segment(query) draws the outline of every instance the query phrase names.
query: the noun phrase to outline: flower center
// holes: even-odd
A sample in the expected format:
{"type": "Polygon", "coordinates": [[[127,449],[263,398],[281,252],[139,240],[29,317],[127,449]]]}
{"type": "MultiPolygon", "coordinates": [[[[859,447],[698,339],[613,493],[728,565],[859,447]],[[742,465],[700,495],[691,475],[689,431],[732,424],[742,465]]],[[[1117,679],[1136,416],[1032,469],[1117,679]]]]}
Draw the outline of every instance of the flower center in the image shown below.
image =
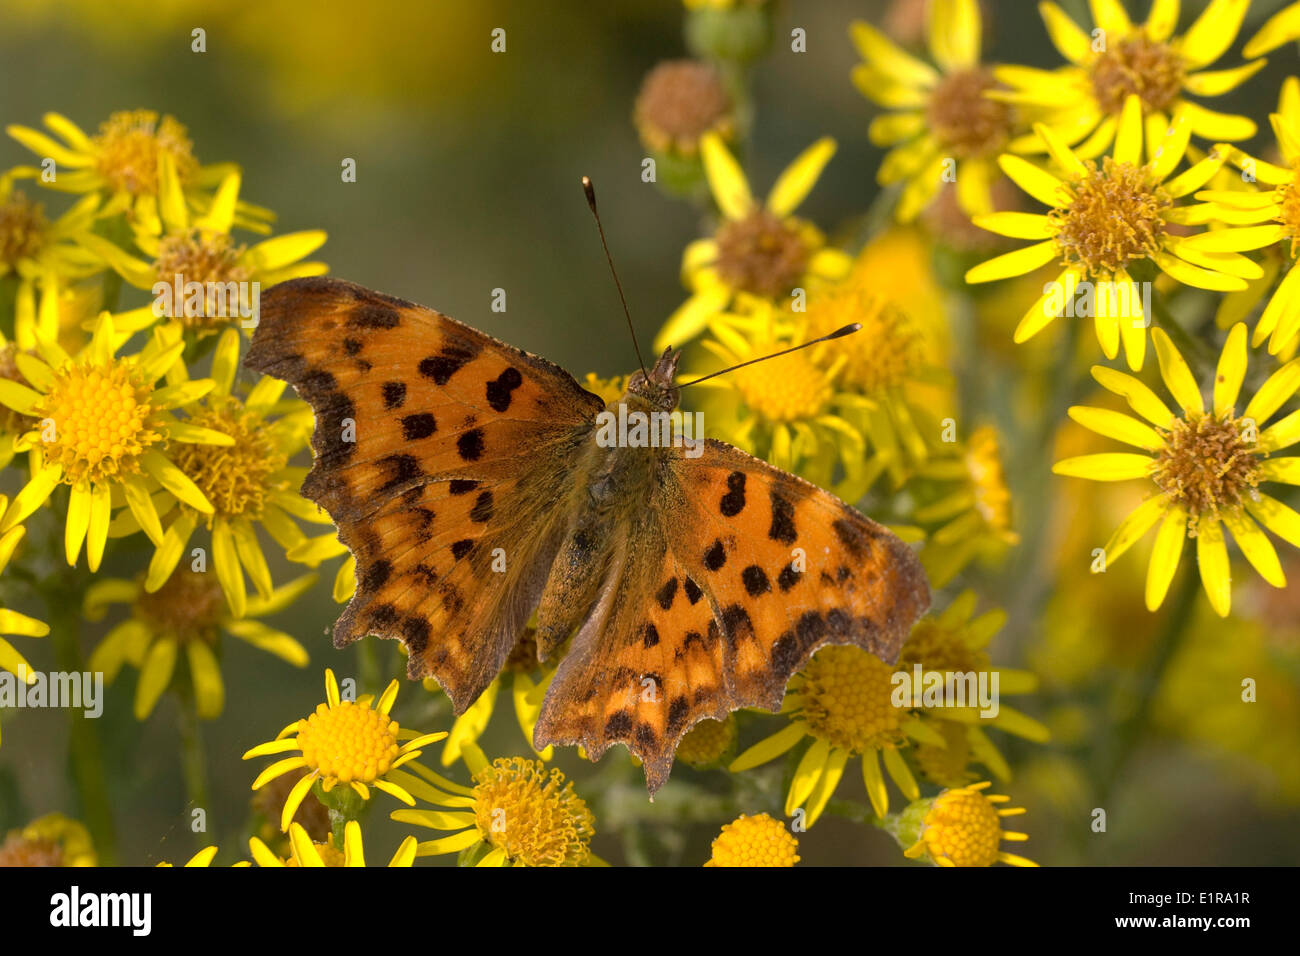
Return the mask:
{"type": "Polygon", "coordinates": [[[529,866],[577,866],[586,860],[590,838],[594,832],[594,820],[584,801],[574,792],[572,783],[556,768],[548,772],[542,762],[516,757],[499,758],[479,772],[475,789],[475,812],[477,826],[485,841],[504,850],[509,858],[529,866]]]}
{"type": "Polygon", "coordinates": [[[863,287],[860,280],[850,282],[813,299],[809,304],[807,319],[811,337],[825,335],[854,322],[862,324],[860,332],[837,341],[834,350],[825,354],[843,362],[843,381],[869,394],[878,393],[902,386],[926,365],[926,347],[922,334],[905,313],[882,296],[863,287]]]}
{"type": "Polygon", "coordinates": [[[854,646],[828,646],[818,651],[803,669],[799,685],[802,715],[815,735],[842,749],[860,753],[902,743],[903,736],[899,728],[903,711],[893,705],[891,698],[893,669],[866,651],[854,646]]]}
{"type": "Polygon", "coordinates": [[[985,93],[996,86],[992,71],[984,67],[949,73],[932,92],[927,109],[929,126],[940,143],[960,158],[994,155],[1001,151],[1009,139],[1012,126],[1012,112],[1009,105],[986,97],[985,93]]]}
{"type": "Polygon", "coordinates": [[[1247,497],[1253,497],[1260,478],[1259,459],[1253,445],[1243,440],[1243,421],[1230,416],[1221,421],[1209,415],[1174,422],[1156,459],[1152,477],[1159,488],[1187,508],[1192,520],[1189,525],[1190,533],[1194,534],[1197,518],[1206,512],[1217,517],[1221,511],[1238,509],[1247,497]]]}
{"type": "Polygon", "coordinates": [[[64,865],[64,855],[60,846],[56,841],[44,838],[28,839],[15,832],[8,835],[0,847],[0,868],[17,867],[59,867],[64,865]]]}
{"type": "Polygon", "coordinates": [[[647,75],[636,101],[634,110],[635,122],[644,140],[654,150],[665,151],[675,146],[684,153],[692,154],[696,151],[700,137],[706,132],[716,128],[725,132],[730,126],[731,99],[717,70],[709,64],[688,60],[660,63],[647,75]]]}
{"type": "Polygon", "coordinates": [[[964,641],[965,631],[963,627],[953,628],[945,627],[933,618],[924,618],[914,626],[900,653],[897,669],[910,672],[913,666],[918,663],[926,670],[961,673],[987,671],[990,665],[989,655],[982,650],[970,648],[964,641]]]}
{"type": "Polygon", "coordinates": [[[158,188],[157,168],[159,153],[168,153],[175,158],[177,173],[182,185],[192,180],[198,169],[186,128],[171,116],[163,116],[160,123],[158,113],[150,110],[118,111],[101,125],[100,131],[93,139],[97,154],[97,170],[114,191],[125,191],[135,195],[155,193],[158,188]]]}
{"type": "Polygon", "coordinates": [[[806,352],[799,352],[784,357],[778,374],[760,364],[741,369],[732,373],[735,387],[747,406],[757,414],[770,421],[783,422],[812,418],[822,411],[832,396],[832,390],[824,370],[817,367],[807,356],[806,352]]]}
{"type": "Polygon", "coordinates": [[[30,200],[21,192],[15,190],[0,206],[0,266],[13,268],[20,259],[33,257],[43,246],[48,223],[44,215],[42,205],[30,200]]]}
{"type": "Polygon", "coordinates": [[[966,465],[971,477],[977,511],[991,529],[1001,531],[1010,530],[1012,525],[1012,498],[1006,483],[996,431],[987,425],[973,431],[965,457],[966,465]]]}
{"type": "Polygon", "coordinates": [[[705,719],[696,724],[684,735],[676,751],[676,758],[692,766],[703,767],[716,763],[729,751],[737,736],[736,722],[732,716],[723,721],[705,719]]]}
{"type": "Polygon", "coordinates": [[[55,372],[55,380],[37,407],[36,417],[41,423],[44,460],[62,465],[65,481],[75,485],[84,479],[100,481],[119,474],[130,474],[139,472],[138,457],[152,445],[163,440],[164,435],[155,429],[149,402],[153,388],[141,380],[134,365],[111,361],[100,363],[71,364],[55,372]]]}
{"type": "Polygon", "coordinates": [[[987,867],[997,861],[1002,834],[1000,820],[993,804],[978,791],[961,788],[945,791],[935,798],[924,819],[922,837],[932,859],[946,858],[956,866],[987,867]]]}
{"type": "Polygon", "coordinates": [[[271,494],[289,487],[287,479],[276,480],[272,477],[286,466],[288,459],[268,433],[265,421],[261,415],[244,409],[235,401],[229,401],[217,407],[204,410],[192,416],[193,424],[230,435],[235,441],[230,447],[196,443],[182,443],[173,447],[171,455],[178,467],[198,485],[214,508],[214,516],[259,518],[271,494]]]}
{"type": "Polygon", "coordinates": [[[170,285],[180,276],[182,283],[197,282],[203,284],[203,304],[199,315],[193,315],[186,296],[185,309],[177,308],[175,318],[191,328],[211,328],[225,324],[226,319],[236,313],[240,303],[238,286],[227,284],[248,282],[251,272],[239,264],[239,258],[245,250],[245,246],[232,244],[229,236],[221,233],[192,230],[186,234],[166,236],[161,241],[155,269],[157,279],[170,285]]]}
{"type": "Polygon", "coordinates": [[[716,269],[725,283],[736,289],[770,299],[786,296],[800,283],[809,258],[809,250],[795,225],[783,221],[760,205],[742,219],[726,221],[716,234],[717,254],[716,269]]]}
{"type": "Polygon", "coordinates": [[[313,714],[297,723],[297,739],[306,764],[328,778],[334,778],[343,783],[358,781],[369,784],[388,772],[399,751],[397,736],[399,725],[385,714],[353,701],[344,700],[334,707],[320,703],[313,714]]]}
{"type": "Polygon", "coordinates": [[[215,644],[218,631],[218,623],[225,607],[223,592],[211,575],[179,569],[171,575],[157,591],[150,593],[141,588],[134,605],[138,615],[153,633],[173,635],[181,642],[198,641],[215,644]]]}
{"type": "Polygon", "coordinates": [[[1056,240],[1065,265],[1084,268],[1090,277],[1111,276],[1132,260],[1148,258],[1159,250],[1167,226],[1160,213],[1172,204],[1172,199],[1162,188],[1149,182],[1146,169],[1105,157],[1100,167],[1089,160],[1087,174],[1069,185],[1070,201],[1064,209],[1053,209],[1047,215],[1056,229],[1056,240]]]}
{"type": "Polygon", "coordinates": [[[946,743],[943,747],[930,744],[919,744],[913,751],[919,769],[925,778],[943,787],[960,787],[975,780],[975,774],[967,768],[973,757],[964,725],[944,719],[926,722],[930,728],[938,731],[946,743]]]}
{"type": "Polygon", "coordinates": [[[743,814],[736,820],[723,826],[721,833],[713,842],[711,860],[705,865],[717,867],[793,867],[800,858],[797,853],[797,839],[787,831],[782,822],[763,813],[752,817],[743,814]]]}
{"type": "Polygon", "coordinates": [[[1103,112],[1119,115],[1126,99],[1130,94],[1138,94],[1146,111],[1165,111],[1182,90],[1185,73],[1183,62],[1177,53],[1166,44],[1149,39],[1145,34],[1140,33],[1120,41],[1098,57],[1091,66],[1091,77],[1094,93],[1103,112]]]}

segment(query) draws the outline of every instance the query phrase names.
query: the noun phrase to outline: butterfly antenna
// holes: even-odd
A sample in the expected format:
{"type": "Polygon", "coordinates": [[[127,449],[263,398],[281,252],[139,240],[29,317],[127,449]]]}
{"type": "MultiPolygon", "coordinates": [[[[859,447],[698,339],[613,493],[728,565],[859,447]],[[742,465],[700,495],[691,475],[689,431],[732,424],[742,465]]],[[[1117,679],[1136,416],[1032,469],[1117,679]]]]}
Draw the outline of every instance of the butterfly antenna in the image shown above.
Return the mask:
{"type": "Polygon", "coordinates": [[[644,377],[649,378],[639,346],[624,293],[608,246],[598,210],[593,185],[589,177],[583,175],[582,182],[588,205],[595,219],[603,249],[620,298],[639,363],[644,377]]]}
{"type": "Polygon", "coordinates": [[[861,323],[852,323],[821,337],[768,355],[753,359],[709,374],[685,383],[678,384],[676,388],[684,388],[739,369],[751,365],[788,354],[826,341],[842,337],[861,330],[861,323]]]}

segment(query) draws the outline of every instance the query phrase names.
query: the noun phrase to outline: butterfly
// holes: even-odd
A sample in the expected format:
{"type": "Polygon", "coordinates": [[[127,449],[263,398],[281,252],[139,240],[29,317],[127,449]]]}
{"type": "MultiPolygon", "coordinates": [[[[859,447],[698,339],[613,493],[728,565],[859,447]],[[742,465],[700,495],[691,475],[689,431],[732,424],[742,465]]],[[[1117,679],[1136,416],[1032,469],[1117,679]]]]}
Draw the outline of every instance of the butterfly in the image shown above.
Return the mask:
{"type": "Polygon", "coordinates": [[[434,677],[462,714],[496,677],[535,612],[538,660],[564,651],[540,709],[533,745],[580,744],[593,761],[618,742],[640,757],[651,794],[667,780],[678,741],[696,722],[747,707],[779,709],[787,681],[821,645],[852,643],[892,663],[912,625],[929,605],[929,586],[914,552],[896,536],[822,489],[715,439],[696,447],[628,447],[597,441],[601,412],[668,412],[678,405],[674,378],[680,353],[669,348],[649,372],[633,372],[621,400],[608,406],[558,366],[427,308],[330,277],[287,280],[265,292],[245,365],[289,382],[315,410],[314,461],[301,492],[327,510],[357,562],[357,591],[333,629],[336,647],[369,635],[401,640],[408,651],[410,678],[434,677]]]}

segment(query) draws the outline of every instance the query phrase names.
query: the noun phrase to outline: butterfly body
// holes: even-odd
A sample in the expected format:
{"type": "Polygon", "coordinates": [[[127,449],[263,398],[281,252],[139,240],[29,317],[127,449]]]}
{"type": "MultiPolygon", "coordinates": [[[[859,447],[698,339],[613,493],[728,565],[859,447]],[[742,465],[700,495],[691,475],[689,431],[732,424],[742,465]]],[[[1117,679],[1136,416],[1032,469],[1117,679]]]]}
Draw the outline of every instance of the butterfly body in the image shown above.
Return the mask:
{"type": "Polygon", "coordinates": [[[693,458],[680,447],[604,442],[596,422],[601,411],[669,412],[677,405],[676,354],[669,351],[649,373],[635,372],[622,399],[607,406],[559,368],[428,309],[338,280],[312,277],[280,284],[262,295],[259,323],[245,364],[287,380],[316,408],[315,463],[302,491],[329,511],[358,564],[358,591],[334,629],[339,647],[370,633],[405,642],[411,677],[435,676],[462,713],[494,679],[536,610],[538,655],[543,661],[566,647],[543,703],[533,742],[582,744],[594,760],[612,743],[624,743],[643,760],[651,791],[666,781],[676,744],[693,723],[744,707],[779,708],[787,679],[820,645],[853,642],[889,661],[929,602],[928,586],[914,554],[893,535],[823,490],[718,441],[703,441],[693,458]],[[339,438],[348,420],[355,422],[355,443],[339,438]]]}

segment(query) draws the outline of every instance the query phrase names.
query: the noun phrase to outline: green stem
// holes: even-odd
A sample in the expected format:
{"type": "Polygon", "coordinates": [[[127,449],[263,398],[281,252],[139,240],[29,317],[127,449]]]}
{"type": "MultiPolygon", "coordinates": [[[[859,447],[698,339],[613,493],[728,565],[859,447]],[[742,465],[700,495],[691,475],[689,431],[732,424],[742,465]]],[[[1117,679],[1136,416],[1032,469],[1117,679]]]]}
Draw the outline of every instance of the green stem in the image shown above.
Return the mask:
{"type": "MultiPolygon", "coordinates": [[[[195,703],[191,698],[180,701],[180,738],[182,771],[191,810],[203,809],[205,816],[211,812],[206,761],[200,726],[195,703]]],[[[195,831],[196,847],[200,849],[212,842],[206,832],[195,831]]]]}
{"type": "MultiPolygon", "coordinates": [[[[80,817],[90,832],[101,865],[113,865],[116,860],[116,839],[99,734],[94,722],[79,708],[69,708],[69,757],[80,817]]],[[[48,580],[42,589],[47,606],[57,669],[66,673],[85,672],[80,646],[80,589],[69,569],[48,580]]],[[[61,545],[55,553],[62,553],[61,545]]]]}
{"type": "Polygon", "coordinates": [[[1199,577],[1191,568],[1185,568],[1175,594],[1169,614],[1152,650],[1151,655],[1135,689],[1137,704],[1132,714],[1117,728],[1115,745],[1101,772],[1097,775],[1096,802],[1100,807],[1111,795],[1124,769],[1149,728],[1155,698],[1170,663],[1181,645],[1193,613],[1199,588],[1199,577]]]}

